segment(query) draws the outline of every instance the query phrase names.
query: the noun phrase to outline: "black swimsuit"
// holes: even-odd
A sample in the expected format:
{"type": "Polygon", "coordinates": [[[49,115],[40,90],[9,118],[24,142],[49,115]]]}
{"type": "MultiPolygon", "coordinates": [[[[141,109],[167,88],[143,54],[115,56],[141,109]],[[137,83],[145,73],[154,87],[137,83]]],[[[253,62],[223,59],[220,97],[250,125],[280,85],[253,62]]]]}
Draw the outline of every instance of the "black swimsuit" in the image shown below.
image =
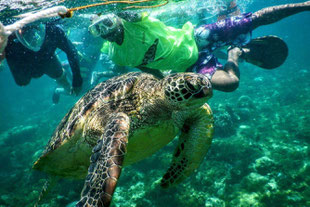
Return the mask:
{"type": "MultiPolygon", "coordinates": [[[[31,78],[38,78],[45,74],[54,79],[59,78],[63,72],[61,64],[55,54],[56,49],[58,48],[65,52],[68,58],[71,68],[73,76],[80,76],[80,68],[78,58],[77,51],[71,42],[66,36],[63,30],[59,26],[52,24],[46,24],[46,33],[44,42],[40,50],[36,52],[32,51],[25,47],[19,42],[14,34],[9,37],[7,46],[5,51],[7,62],[14,78],[16,83],[21,86],[29,84],[31,78]]],[[[75,83],[75,86],[79,86],[83,83],[75,83]]]]}

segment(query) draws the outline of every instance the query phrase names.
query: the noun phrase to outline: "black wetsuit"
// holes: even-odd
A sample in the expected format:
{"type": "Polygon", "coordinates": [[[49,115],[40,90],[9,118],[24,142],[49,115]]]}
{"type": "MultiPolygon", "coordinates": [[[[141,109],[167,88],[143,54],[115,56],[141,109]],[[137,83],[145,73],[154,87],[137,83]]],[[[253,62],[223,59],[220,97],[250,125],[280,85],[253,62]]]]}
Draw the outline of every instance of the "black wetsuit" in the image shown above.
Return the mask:
{"type": "Polygon", "coordinates": [[[63,73],[62,67],[60,62],[55,54],[55,50],[58,48],[65,52],[67,56],[72,72],[73,76],[72,85],[74,87],[80,87],[82,84],[82,79],[80,73],[80,69],[78,57],[76,49],[72,43],[66,36],[63,30],[58,26],[54,24],[46,24],[46,33],[45,38],[40,50],[36,52],[30,50],[22,45],[17,39],[15,34],[12,34],[8,39],[8,43],[5,50],[6,59],[16,83],[21,86],[29,84],[31,78],[36,78],[40,77],[45,74],[54,79],[61,77],[63,73]]]}

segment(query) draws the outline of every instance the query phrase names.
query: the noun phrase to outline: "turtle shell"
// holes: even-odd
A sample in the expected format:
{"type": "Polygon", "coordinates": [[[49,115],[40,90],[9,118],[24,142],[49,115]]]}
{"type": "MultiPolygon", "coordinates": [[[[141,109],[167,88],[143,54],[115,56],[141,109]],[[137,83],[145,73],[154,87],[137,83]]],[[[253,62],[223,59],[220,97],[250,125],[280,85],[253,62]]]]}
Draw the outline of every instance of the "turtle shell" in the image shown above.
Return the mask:
{"type": "MultiPolygon", "coordinates": [[[[86,174],[92,147],[96,144],[97,139],[93,139],[101,135],[102,126],[106,123],[96,123],[98,122],[94,117],[98,114],[103,117],[101,120],[107,120],[109,114],[113,113],[113,111],[119,110],[123,107],[120,107],[121,101],[129,97],[131,93],[131,89],[141,73],[128,73],[128,74],[110,79],[101,83],[84,95],[71,109],[65,116],[55,130],[44,151],[39,159],[34,164],[33,168],[39,170],[46,171],[52,174],[64,176],[84,178],[86,174]],[[93,124],[92,127],[99,130],[86,130],[90,121],[93,124]],[[88,125],[84,125],[87,121],[88,125]]],[[[126,110],[135,110],[133,107],[126,110]]]]}

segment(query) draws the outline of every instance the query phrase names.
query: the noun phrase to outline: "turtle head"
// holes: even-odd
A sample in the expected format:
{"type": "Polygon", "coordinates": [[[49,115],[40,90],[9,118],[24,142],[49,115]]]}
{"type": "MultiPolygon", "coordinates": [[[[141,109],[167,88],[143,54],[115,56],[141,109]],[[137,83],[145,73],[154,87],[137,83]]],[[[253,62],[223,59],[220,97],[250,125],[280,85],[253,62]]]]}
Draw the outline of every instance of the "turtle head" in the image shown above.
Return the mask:
{"type": "Polygon", "coordinates": [[[201,74],[191,73],[178,73],[165,77],[164,82],[164,89],[165,99],[171,104],[181,108],[190,107],[199,107],[203,105],[208,99],[212,97],[212,90],[211,83],[207,77],[201,74]]]}

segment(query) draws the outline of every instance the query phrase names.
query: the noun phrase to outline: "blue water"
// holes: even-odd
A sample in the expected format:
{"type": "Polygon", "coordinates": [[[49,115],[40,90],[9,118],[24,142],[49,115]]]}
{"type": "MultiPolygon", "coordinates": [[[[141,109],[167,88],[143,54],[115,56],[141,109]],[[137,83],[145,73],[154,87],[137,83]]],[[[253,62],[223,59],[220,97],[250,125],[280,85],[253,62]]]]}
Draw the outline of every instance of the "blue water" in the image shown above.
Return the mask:
{"type": "MultiPolygon", "coordinates": [[[[150,158],[124,169],[115,192],[112,205],[121,207],[134,206],[160,206],[222,207],[226,206],[237,207],[260,206],[265,207],[310,206],[310,150],[308,146],[310,141],[310,12],[305,12],[287,18],[277,23],[259,28],[253,32],[253,38],[270,34],[280,36],[289,46],[289,56],[283,65],[273,70],[265,70],[247,63],[240,63],[241,79],[239,89],[231,93],[215,91],[209,103],[214,113],[216,126],[214,139],[210,150],[198,170],[181,184],[175,188],[163,190],[154,184],[165,172],[169,165],[175,141],[150,158]]],[[[33,206],[37,199],[47,177],[44,173],[32,171],[31,166],[38,157],[59,122],[79,97],[61,96],[59,104],[53,106],[51,98],[56,85],[55,81],[46,76],[32,80],[29,85],[22,87],[16,85],[8,67],[5,66],[0,73],[0,206],[33,206]]],[[[83,181],[60,179],[49,191],[40,206],[65,206],[79,199],[83,185],[83,181]]],[[[242,11],[254,11],[272,5],[297,2],[285,0],[264,2],[258,0],[242,2],[242,11]]],[[[209,13],[210,21],[214,20],[214,14],[209,13]]],[[[71,25],[67,23],[64,28],[69,29],[71,25]]]]}

